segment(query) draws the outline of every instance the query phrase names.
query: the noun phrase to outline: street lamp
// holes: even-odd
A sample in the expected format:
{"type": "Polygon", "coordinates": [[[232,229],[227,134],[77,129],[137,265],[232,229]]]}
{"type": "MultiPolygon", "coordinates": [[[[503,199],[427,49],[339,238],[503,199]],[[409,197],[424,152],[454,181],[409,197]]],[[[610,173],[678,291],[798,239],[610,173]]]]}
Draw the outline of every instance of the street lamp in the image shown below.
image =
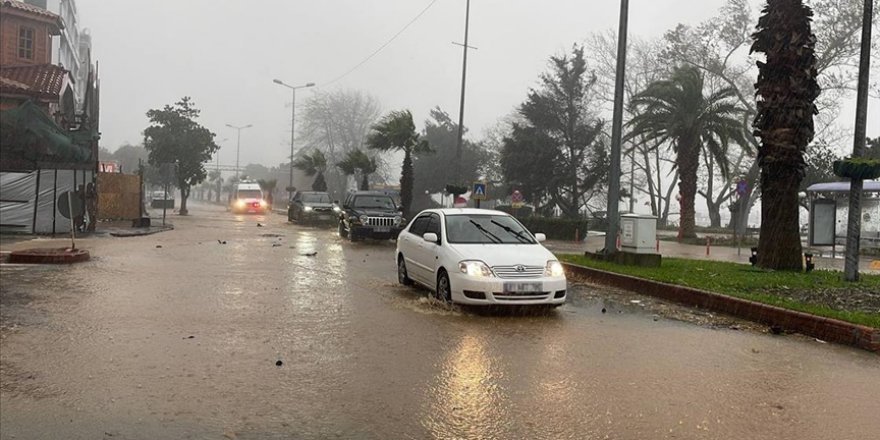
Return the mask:
{"type": "Polygon", "coordinates": [[[292,197],[293,177],[294,144],[295,136],[295,112],[296,90],[303,88],[313,87],[316,84],[311,82],[298,86],[291,86],[278,79],[273,79],[274,83],[290,89],[292,93],[291,114],[291,128],[290,151],[290,162],[289,183],[288,187],[289,199],[292,197]]]}
{"type": "Polygon", "coordinates": [[[235,174],[236,180],[238,180],[239,174],[239,169],[240,147],[240,142],[241,130],[252,127],[252,125],[250,124],[243,126],[235,126],[230,124],[226,124],[226,126],[237,130],[237,136],[236,159],[236,163],[235,168],[236,166],[235,174]]]}

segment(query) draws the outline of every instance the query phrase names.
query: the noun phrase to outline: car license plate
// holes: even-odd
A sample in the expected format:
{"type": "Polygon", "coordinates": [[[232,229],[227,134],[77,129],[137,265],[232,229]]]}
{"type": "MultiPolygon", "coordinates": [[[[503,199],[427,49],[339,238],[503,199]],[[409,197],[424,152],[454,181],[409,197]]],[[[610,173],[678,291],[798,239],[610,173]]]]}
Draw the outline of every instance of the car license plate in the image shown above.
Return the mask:
{"type": "Polygon", "coordinates": [[[503,287],[504,293],[536,293],[541,292],[543,287],[542,283],[504,283],[503,287]]]}
{"type": "Polygon", "coordinates": [[[318,220],[323,221],[327,221],[331,219],[331,216],[329,215],[319,215],[318,218],[318,220]]]}
{"type": "Polygon", "coordinates": [[[387,233],[391,231],[390,227],[376,227],[375,230],[375,232],[380,233],[387,233]]]}

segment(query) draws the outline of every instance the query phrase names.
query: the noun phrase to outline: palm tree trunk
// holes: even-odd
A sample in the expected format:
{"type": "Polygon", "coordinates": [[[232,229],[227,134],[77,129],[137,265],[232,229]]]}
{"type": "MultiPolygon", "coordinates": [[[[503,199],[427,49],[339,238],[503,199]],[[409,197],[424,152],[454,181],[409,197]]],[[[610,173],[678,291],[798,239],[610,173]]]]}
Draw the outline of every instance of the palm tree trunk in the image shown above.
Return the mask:
{"type": "Polygon", "coordinates": [[[363,171],[361,179],[360,190],[366,191],[369,190],[369,174],[363,171]]]}
{"type": "Polygon", "coordinates": [[[411,218],[410,211],[412,199],[412,192],[414,181],[414,174],[411,149],[406,149],[402,166],[402,170],[400,184],[401,188],[400,192],[401,200],[401,209],[403,212],[405,218],[411,218]]]}
{"type": "Polygon", "coordinates": [[[797,169],[781,163],[767,164],[762,170],[761,180],[762,192],[762,218],[758,250],[758,266],[778,270],[802,270],[801,245],[799,233],[799,215],[798,190],[801,178],[797,169]]]}
{"type": "Polygon", "coordinates": [[[678,166],[680,173],[679,182],[679,186],[681,198],[680,217],[680,229],[682,238],[696,238],[695,225],[695,199],[697,192],[697,173],[699,165],[699,150],[696,146],[696,142],[685,141],[679,147],[677,158],[678,166]],[[688,142],[688,146],[684,143],[688,142]]]}

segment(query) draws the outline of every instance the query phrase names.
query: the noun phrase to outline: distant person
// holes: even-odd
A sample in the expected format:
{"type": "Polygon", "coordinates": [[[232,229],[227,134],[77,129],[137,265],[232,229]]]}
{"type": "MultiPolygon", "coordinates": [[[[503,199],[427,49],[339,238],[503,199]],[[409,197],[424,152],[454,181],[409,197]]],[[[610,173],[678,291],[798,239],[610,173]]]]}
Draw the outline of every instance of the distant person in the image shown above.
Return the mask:
{"type": "Polygon", "coordinates": [[[88,215],[88,220],[87,231],[92,232],[96,231],[98,203],[98,196],[95,182],[91,182],[87,185],[86,194],[86,211],[88,215]]]}
{"type": "MultiPolygon", "coordinates": [[[[73,200],[74,204],[78,203],[83,208],[81,212],[74,217],[74,226],[77,231],[83,231],[85,223],[85,187],[81,183],[78,187],[73,195],[74,199],[73,200]]],[[[74,212],[73,206],[71,206],[71,212],[74,212]]]]}

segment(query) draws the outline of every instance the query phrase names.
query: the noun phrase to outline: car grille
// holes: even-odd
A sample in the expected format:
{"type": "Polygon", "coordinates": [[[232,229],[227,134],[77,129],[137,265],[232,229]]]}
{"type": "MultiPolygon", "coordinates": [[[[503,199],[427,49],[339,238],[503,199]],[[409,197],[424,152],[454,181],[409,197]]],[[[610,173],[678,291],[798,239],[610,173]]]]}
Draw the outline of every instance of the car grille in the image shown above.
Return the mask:
{"type": "Polygon", "coordinates": [[[493,295],[496,300],[503,301],[521,301],[536,300],[547,299],[551,292],[543,292],[521,293],[506,293],[494,292],[493,295]]]}
{"type": "Polygon", "coordinates": [[[391,217],[368,217],[364,225],[371,226],[378,226],[389,227],[394,226],[395,220],[391,217]]]}
{"type": "Polygon", "coordinates": [[[540,266],[511,265],[513,266],[495,266],[491,268],[498,277],[508,279],[519,279],[538,278],[543,276],[545,268],[540,266]]]}

